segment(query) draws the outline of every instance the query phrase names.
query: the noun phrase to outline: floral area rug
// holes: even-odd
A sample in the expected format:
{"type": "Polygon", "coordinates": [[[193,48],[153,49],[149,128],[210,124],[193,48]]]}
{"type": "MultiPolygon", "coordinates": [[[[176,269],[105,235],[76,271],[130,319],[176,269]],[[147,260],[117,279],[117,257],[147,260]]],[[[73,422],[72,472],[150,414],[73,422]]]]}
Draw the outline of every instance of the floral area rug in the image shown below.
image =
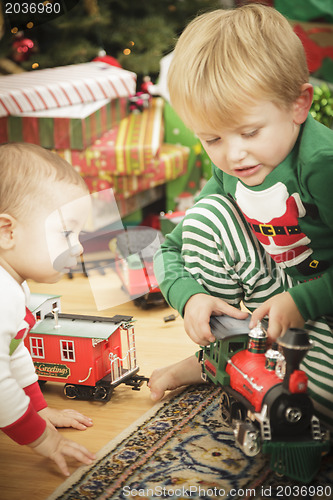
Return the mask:
{"type": "Polygon", "coordinates": [[[110,500],[141,499],[152,500],[160,498],[177,499],[190,499],[262,500],[267,498],[274,499],[311,499],[316,500],[333,498],[333,464],[329,455],[324,459],[320,473],[314,482],[304,487],[282,478],[278,478],[269,469],[267,459],[260,454],[252,458],[245,456],[234,442],[233,432],[221,422],[219,405],[220,389],[209,385],[191,386],[155,407],[130,429],[123,433],[101,450],[93,466],[80,468],[51,495],[48,500],[110,500]]]}

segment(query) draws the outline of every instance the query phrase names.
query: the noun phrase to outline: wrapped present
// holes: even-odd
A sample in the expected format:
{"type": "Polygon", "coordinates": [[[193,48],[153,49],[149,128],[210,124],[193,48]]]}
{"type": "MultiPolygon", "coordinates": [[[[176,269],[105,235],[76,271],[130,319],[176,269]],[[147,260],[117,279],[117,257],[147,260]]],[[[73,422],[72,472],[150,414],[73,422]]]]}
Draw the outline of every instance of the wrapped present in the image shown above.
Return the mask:
{"type": "Polygon", "coordinates": [[[136,74],[116,67],[103,62],[90,62],[81,64],[65,66],[10,75],[0,76],[0,116],[17,115],[24,112],[39,111],[106,99],[113,99],[133,95],[136,90],[136,74]]]}
{"type": "Polygon", "coordinates": [[[181,144],[188,147],[190,151],[188,162],[188,167],[185,175],[178,179],[168,183],[166,189],[166,211],[175,210],[177,202],[176,199],[181,193],[186,192],[192,195],[196,193],[200,188],[200,182],[205,170],[207,169],[207,177],[210,177],[210,162],[206,154],[203,154],[203,149],[200,142],[193,132],[187,128],[170,104],[166,102],[164,108],[165,136],[165,142],[173,144],[181,144]]]}
{"type": "Polygon", "coordinates": [[[333,30],[332,25],[319,23],[300,23],[292,22],[293,28],[295,32],[302,42],[306,54],[308,67],[310,74],[318,78],[333,82],[333,30]]]}
{"type": "Polygon", "coordinates": [[[163,120],[163,109],[164,101],[160,98],[152,99],[150,107],[141,113],[135,113],[122,120],[119,125],[105,134],[91,146],[82,151],[68,149],[55,151],[84,174],[90,176],[98,176],[100,171],[108,171],[116,175],[138,175],[155,169],[163,138],[164,133],[163,120]]]}
{"type": "Polygon", "coordinates": [[[101,191],[112,188],[117,199],[126,199],[137,193],[145,190],[149,187],[144,176],[113,176],[108,172],[102,172],[101,175],[91,176],[85,176],[84,179],[91,193],[101,191]]]}
{"type": "Polygon", "coordinates": [[[156,201],[161,199],[164,195],[164,186],[158,185],[148,190],[140,192],[130,197],[125,199],[117,198],[117,206],[120,216],[123,217],[133,213],[143,208],[144,207],[148,206],[156,201]]]}
{"type": "Polygon", "coordinates": [[[177,178],[183,175],[187,172],[188,167],[188,163],[190,152],[190,148],[184,146],[164,143],[161,148],[159,157],[159,161],[152,173],[156,179],[162,179],[166,182],[177,178]]]}
{"type": "Polygon", "coordinates": [[[48,110],[22,113],[16,116],[0,117],[0,142],[27,142],[37,144],[46,148],[83,150],[94,142],[128,115],[128,97],[120,97],[113,100],[109,99],[48,110]]]}
{"type": "Polygon", "coordinates": [[[185,173],[187,169],[187,165],[189,154],[189,148],[181,146],[166,144],[162,144],[159,158],[155,160],[155,169],[138,176],[132,175],[117,176],[108,170],[100,170],[97,175],[92,176],[88,176],[81,172],[91,192],[99,191],[110,188],[113,189],[117,199],[126,199],[137,193],[145,191],[177,178],[185,173]]]}

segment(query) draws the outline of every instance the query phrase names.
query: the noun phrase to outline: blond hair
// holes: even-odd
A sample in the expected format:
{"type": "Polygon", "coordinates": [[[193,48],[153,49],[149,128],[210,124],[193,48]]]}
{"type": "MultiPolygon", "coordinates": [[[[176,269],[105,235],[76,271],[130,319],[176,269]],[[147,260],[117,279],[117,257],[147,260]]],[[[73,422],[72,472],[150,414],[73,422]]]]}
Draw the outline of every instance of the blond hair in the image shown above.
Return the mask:
{"type": "Polygon", "coordinates": [[[71,185],[76,185],[87,192],[87,187],[82,178],[69,163],[56,154],[41,147],[36,145],[25,143],[9,143],[0,145],[0,213],[6,213],[11,215],[17,217],[29,208],[33,204],[42,203],[42,199],[44,191],[46,196],[52,195],[52,183],[59,181],[71,185]]]}
{"type": "Polygon", "coordinates": [[[250,4],[234,9],[213,11],[197,17],[188,25],[177,42],[168,75],[168,85],[172,105],[186,124],[190,127],[193,120],[213,126],[235,123],[235,115],[259,99],[266,99],[281,107],[286,107],[295,101],[300,94],[302,84],[306,83],[309,77],[305,54],[301,41],[293,31],[288,21],[274,8],[258,4],[250,4]]]}

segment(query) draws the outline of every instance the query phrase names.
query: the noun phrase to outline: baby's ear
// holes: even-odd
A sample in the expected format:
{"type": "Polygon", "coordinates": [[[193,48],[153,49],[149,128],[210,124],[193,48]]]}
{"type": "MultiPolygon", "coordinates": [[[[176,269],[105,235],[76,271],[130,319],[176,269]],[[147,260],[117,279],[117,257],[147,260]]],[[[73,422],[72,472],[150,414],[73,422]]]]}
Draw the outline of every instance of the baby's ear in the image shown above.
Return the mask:
{"type": "Polygon", "coordinates": [[[294,122],[298,125],[303,124],[307,117],[312,104],[313,96],[313,86],[309,83],[302,84],[300,96],[296,100],[293,105],[293,112],[294,122]]]}
{"type": "Polygon", "coordinates": [[[16,224],[16,220],[11,216],[7,214],[0,214],[0,249],[7,250],[11,249],[14,244],[14,234],[13,234],[16,224]]]}

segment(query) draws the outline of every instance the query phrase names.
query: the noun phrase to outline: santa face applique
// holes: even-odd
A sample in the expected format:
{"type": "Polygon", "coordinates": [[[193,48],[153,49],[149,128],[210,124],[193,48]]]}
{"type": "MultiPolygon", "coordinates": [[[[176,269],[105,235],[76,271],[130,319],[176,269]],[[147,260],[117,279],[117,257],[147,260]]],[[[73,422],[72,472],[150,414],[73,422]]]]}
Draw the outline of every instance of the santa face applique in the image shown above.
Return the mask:
{"type": "Polygon", "coordinates": [[[302,231],[299,225],[299,219],[305,216],[306,210],[297,192],[290,196],[285,185],[280,182],[265,190],[256,192],[249,189],[238,181],[235,194],[236,201],[255,235],[272,259],[282,267],[295,267],[303,276],[310,276],[326,270],[329,264],[324,261],[319,261],[313,258],[310,239],[302,231]]]}
{"type": "Polygon", "coordinates": [[[21,327],[15,337],[11,342],[10,345],[10,355],[12,355],[15,350],[18,346],[24,339],[36,322],[34,317],[30,310],[26,307],[26,314],[24,319],[21,325],[20,324],[21,327]]]}

